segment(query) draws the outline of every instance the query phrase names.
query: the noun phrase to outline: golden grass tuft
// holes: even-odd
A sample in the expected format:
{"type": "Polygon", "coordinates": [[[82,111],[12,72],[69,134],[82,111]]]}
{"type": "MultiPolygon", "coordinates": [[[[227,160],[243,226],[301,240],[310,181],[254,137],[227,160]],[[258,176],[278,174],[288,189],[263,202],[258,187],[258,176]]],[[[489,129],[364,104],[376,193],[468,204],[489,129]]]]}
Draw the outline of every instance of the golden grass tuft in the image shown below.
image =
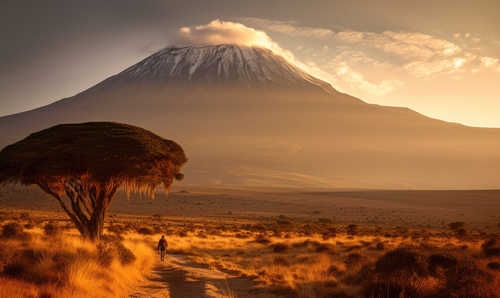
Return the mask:
{"type": "Polygon", "coordinates": [[[75,230],[68,230],[60,233],[58,237],[54,237],[50,232],[47,236],[47,226],[51,226],[50,231],[59,229],[53,222],[45,225],[45,229],[35,228],[28,232],[30,236],[29,240],[14,238],[2,239],[2,247],[0,251],[0,298],[30,297],[126,297],[133,287],[143,280],[145,275],[149,274],[154,261],[154,254],[150,246],[140,241],[123,241],[103,242],[99,245],[108,247],[103,262],[103,249],[95,244],[81,239],[75,230]]]}

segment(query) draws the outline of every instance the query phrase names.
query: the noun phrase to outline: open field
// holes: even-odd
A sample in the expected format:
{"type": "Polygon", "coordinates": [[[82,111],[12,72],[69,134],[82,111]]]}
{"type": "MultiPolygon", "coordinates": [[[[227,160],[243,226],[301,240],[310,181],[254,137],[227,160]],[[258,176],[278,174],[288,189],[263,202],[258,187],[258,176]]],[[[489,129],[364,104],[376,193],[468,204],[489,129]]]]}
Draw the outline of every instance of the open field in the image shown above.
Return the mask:
{"type": "MultiPolygon", "coordinates": [[[[174,186],[167,199],[162,192],[158,192],[156,199],[133,197],[129,199],[121,192],[110,206],[110,213],[145,215],[159,214],[164,216],[189,217],[210,217],[222,219],[244,219],[264,221],[279,215],[283,215],[304,221],[325,218],[340,224],[354,224],[377,225],[392,227],[398,226],[417,228],[446,228],[449,222],[460,221],[467,223],[467,229],[479,229],[497,232],[500,221],[500,190],[430,190],[426,191],[398,190],[347,190],[271,188],[247,188],[174,186]]],[[[10,187],[0,189],[0,207],[8,208],[59,211],[58,203],[35,187],[10,187]]]]}
{"type": "Polygon", "coordinates": [[[119,197],[113,204],[105,226],[105,238],[99,246],[81,241],[65,214],[52,211],[58,208],[50,199],[31,198],[31,207],[21,196],[32,196],[35,191],[3,190],[1,198],[3,207],[0,211],[2,247],[0,251],[0,297],[161,297],[497,297],[500,286],[500,215],[499,191],[318,191],[264,190],[180,187],[172,191],[168,199],[158,196],[155,200],[119,197]],[[168,264],[159,264],[153,249],[161,234],[168,235],[168,264]],[[16,196],[16,201],[6,199],[16,196]]]}

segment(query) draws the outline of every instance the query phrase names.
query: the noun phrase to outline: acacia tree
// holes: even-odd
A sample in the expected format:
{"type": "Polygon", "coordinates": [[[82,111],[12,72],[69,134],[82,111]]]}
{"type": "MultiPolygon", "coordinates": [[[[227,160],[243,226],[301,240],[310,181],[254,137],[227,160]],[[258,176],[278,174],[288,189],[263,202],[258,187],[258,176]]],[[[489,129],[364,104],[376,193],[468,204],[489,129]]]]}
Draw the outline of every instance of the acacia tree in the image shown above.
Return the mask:
{"type": "Polygon", "coordinates": [[[93,241],[99,240],[102,234],[106,212],[117,191],[123,186],[128,193],[132,192],[145,193],[153,197],[156,187],[162,184],[167,192],[174,179],[179,180],[183,178],[180,170],[187,160],[184,152],[180,145],[170,140],[164,139],[144,129],[130,125],[108,122],[91,122],[76,124],[62,124],[37,132],[18,142],[4,148],[0,153],[0,183],[20,183],[24,185],[37,185],[45,192],[57,200],[62,208],[74,223],[82,236],[93,241]]]}

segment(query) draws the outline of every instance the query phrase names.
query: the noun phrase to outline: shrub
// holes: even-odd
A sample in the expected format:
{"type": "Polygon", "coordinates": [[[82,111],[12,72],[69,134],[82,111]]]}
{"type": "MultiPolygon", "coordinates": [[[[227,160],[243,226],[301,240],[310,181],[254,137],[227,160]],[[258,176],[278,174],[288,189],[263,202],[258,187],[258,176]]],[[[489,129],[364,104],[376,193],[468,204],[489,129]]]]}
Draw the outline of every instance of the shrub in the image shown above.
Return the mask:
{"type": "Polygon", "coordinates": [[[287,266],[291,265],[289,263],[285,258],[281,257],[275,257],[273,261],[273,264],[279,266],[287,266]]]}
{"type": "Polygon", "coordinates": [[[316,242],[312,242],[316,245],[316,247],[315,251],[319,253],[325,252],[329,252],[333,253],[334,251],[334,247],[328,244],[321,244],[316,242]]]}
{"type": "Polygon", "coordinates": [[[417,292],[416,289],[408,285],[402,284],[397,281],[393,280],[381,280],[379,281],[371,282],[366,285],[363,289],[363,296],[373,298],[385,298],[402,297],[407,298],[420,297],[417,292]]]}
{"type": "Polygon", "coordinates": [[[291,225],[292,223],[292,221],[288,219],[277,219],[276,222],[277,224],[282,225],[291,225]]]}
{"type": "Polygon", "coordinates": [[[60,277],[63,273],[58,270],[52,270],[48,271],[44,270],[39,270],[37,264],[41,263],[47,253],[46,251],[40,251],[32,249],[24,249],[26,250],[19,251],[15,253],[4,267],[2,273],[4,275],[11,278],[24,280],[32,283],[39,284],[53,283],[60,282],[60,277]]]}
{"type": "Polygon", "coordinates": [[[497,239],[495,237],[484,242],[481,247],[483,251],[483,252],[487,257],[496,256],[500,255],[500,241],[497,239]]]}
{"type": "Polygon", "coordinates": [[[152,229],[148,227],[142,227],[138,229],[137,232],[142,235],[153,235],[154,233],[152,229]]]}
{"type": "Polygon", "coordinates": [[[451,230],[455,230],[455,231],[460,229],[464,227],[465,225],[465,223],[463,222],[451,222],[453,223],[449,223],[448,226],[451,230]]]}
{"type": "Polygon", "coordinates": [[[427,260],[430,270],[434,272],[437,267],[443,267],[441,268],[447,269],[451,268],[457,265],[457,260],[454,256],[450,255],[438,254],[434,254],[430,256],[429,256],[427,260]]]}
{"type": "Polygon", "coordinates": [[[46,223],[44,227],[44,234],[49,237],[55,237],[61,235],[62,231],[61,228],[53,223],[46,223]]]}
{"type": "Polygon", "coordinates": [[[150,217],[154,220],[161,220],[163,216],[160,214],[154,214],[150,217]]]}
{"type": "Polygon", "coordinates": [[[345,264],[350,266],[355,265],[360,263],[362,259],[362,257],[360,254],[356,253],[351,253],[345,258],[344,262],[345,264]]]}
{"type": "Polygon", "coordinates": [[[326,224],[334,222],[331,219],[327,218],[319,218],[317,219],[318,223],[326,224]]]}
{"type": "Polygon", "coordinates": [[[491,262],[487,264],[487,268],[492,269],[490,270],[500,271],[500,263],[498,262],[491,262]]]}
{"type": "Polygon", "coordinates": [[[126,247],[120,242],[116,242],[116,248],[119,260],[122,265],[126,265],[134,263],[136,259],[136,257],[132,251],[126,247]]]}
{"type": "Polygon", "coordinates": [[[261,234],[260,234],[255,238],[255,242],[261,244],[269,244],[271,242],[265,235],[261,234]]]}
{"type": "Polygon", "coordinates": [[[106,243],[102,243],[102,242],[97,245],[97,260],[100,265],[104,267],[109,267],[113,261],[114,260],[113,249],[106,243]]]}
{"type": "Polygon", "coordinates": [[[329,267],[326,272],[328,276],[336,276],[340,274],[341,274],[341,272],[338,268],[337,266],[333,265],[329,266],[329,267]]]}
{"type": "Polygon", "coordinates": [[[2,232],[1,234],[2,238],[11,239],[26,240],[30,238],[30,235],[25,232],[24,231],[23,227],[17,223],[10,223],[2,226],[2,232]]]}
{"type": "Polygon", "coordinates": [[[272,244],[270,247],[272,248],[273,252],[278,253],[284,252],[288,249],[288,245],[287,245],[283,243],[275,243],[277,244],[272,244]]]}
{"type": "Polygon", "coordinates": [[[356,235],[358,231],[358,226],[354,224],[351,224],[347,226],[346,230],[347,234],[352,235],[356,235]]]}
{"type": "Polygon", "coordinates": [[[460,261],[454,269],[448,271],[446,275],[447,279],[447,291],[453,290],[454,297],[469,297],[473,298],[486,297],[496,297],[495,292],[497,291],[492,284],[493,279],[491,275],[481,270],[473,259],[465,259],[460,261]]]}
{"type": "Polygon", "coordinates": [[[20,212],[19,219],[25,220],[29,220],[31,217],[29,213],[27,212],[22,212],[21,214],[20,212]]]}
{"type": "Polygon", "coordinates": [[[425,265],[422,261],[422,257],[418,254],[406,248],[399,248],[388,252],[376,261],[375,270],[377,273],[390,274],[403,271],[410,273],[415,273],[419,275],[423,275],[426,273],[426,269],[425,265]]]}
{"type": "Polygon", "coordinates": [[[126,232],[126,230],[124,226],[119,224],[113,224],[107,227],[108,232],[118,235],[120,235],[126,232]]]}

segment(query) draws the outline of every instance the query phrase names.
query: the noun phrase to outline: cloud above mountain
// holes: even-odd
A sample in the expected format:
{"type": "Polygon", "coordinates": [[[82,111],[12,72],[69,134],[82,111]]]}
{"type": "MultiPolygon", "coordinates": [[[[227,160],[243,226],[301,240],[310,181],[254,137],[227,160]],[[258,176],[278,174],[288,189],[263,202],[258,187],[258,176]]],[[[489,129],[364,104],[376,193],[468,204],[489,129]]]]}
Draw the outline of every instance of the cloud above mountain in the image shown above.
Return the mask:
{"type": "Polygon", "coordinates": [[[289,51],[282,48],[275,42],[263,31],[252,28],[236,22],[224,21],[217,19],[207,24],[189,27],[181,27],[176,33],[173,43],[177,45],[195,45],[200,46],[207,45],[234,44],[242,46],[253,46],[266,48],[284,57],[295,64],[298,64],[293,54],[289,51]]]}
{"type": "Polygon", "coordinates": [[[182,45],[207,45],[234,44],[248,46],[258,46],[273,49],[280,49],[280,47],[263,31],[248,27],[240,23],[225,21],[223,21],[216,19],[207,24],[190,27],[181,27],[177,32],[175,43],[182,45]]]}
{"type": "Polygon", "coordinates": [[[266,32],[249,27],[241,23],[228,21],[224,21],[216,19],[207,24],[188,27],[180,27],[171,43],[178,45],[195,45],[199,46],[206,45],[233,44],[244,46],[253,46],[266,48],[283,57],[288,61],[303,70],[321,79],[330,83],[334,83],[334,79],[332,75],[319,69],[314,65],[304,63],[298,60],[291,51],[282,48],[279,44],[272,40],[266,32]]]}

